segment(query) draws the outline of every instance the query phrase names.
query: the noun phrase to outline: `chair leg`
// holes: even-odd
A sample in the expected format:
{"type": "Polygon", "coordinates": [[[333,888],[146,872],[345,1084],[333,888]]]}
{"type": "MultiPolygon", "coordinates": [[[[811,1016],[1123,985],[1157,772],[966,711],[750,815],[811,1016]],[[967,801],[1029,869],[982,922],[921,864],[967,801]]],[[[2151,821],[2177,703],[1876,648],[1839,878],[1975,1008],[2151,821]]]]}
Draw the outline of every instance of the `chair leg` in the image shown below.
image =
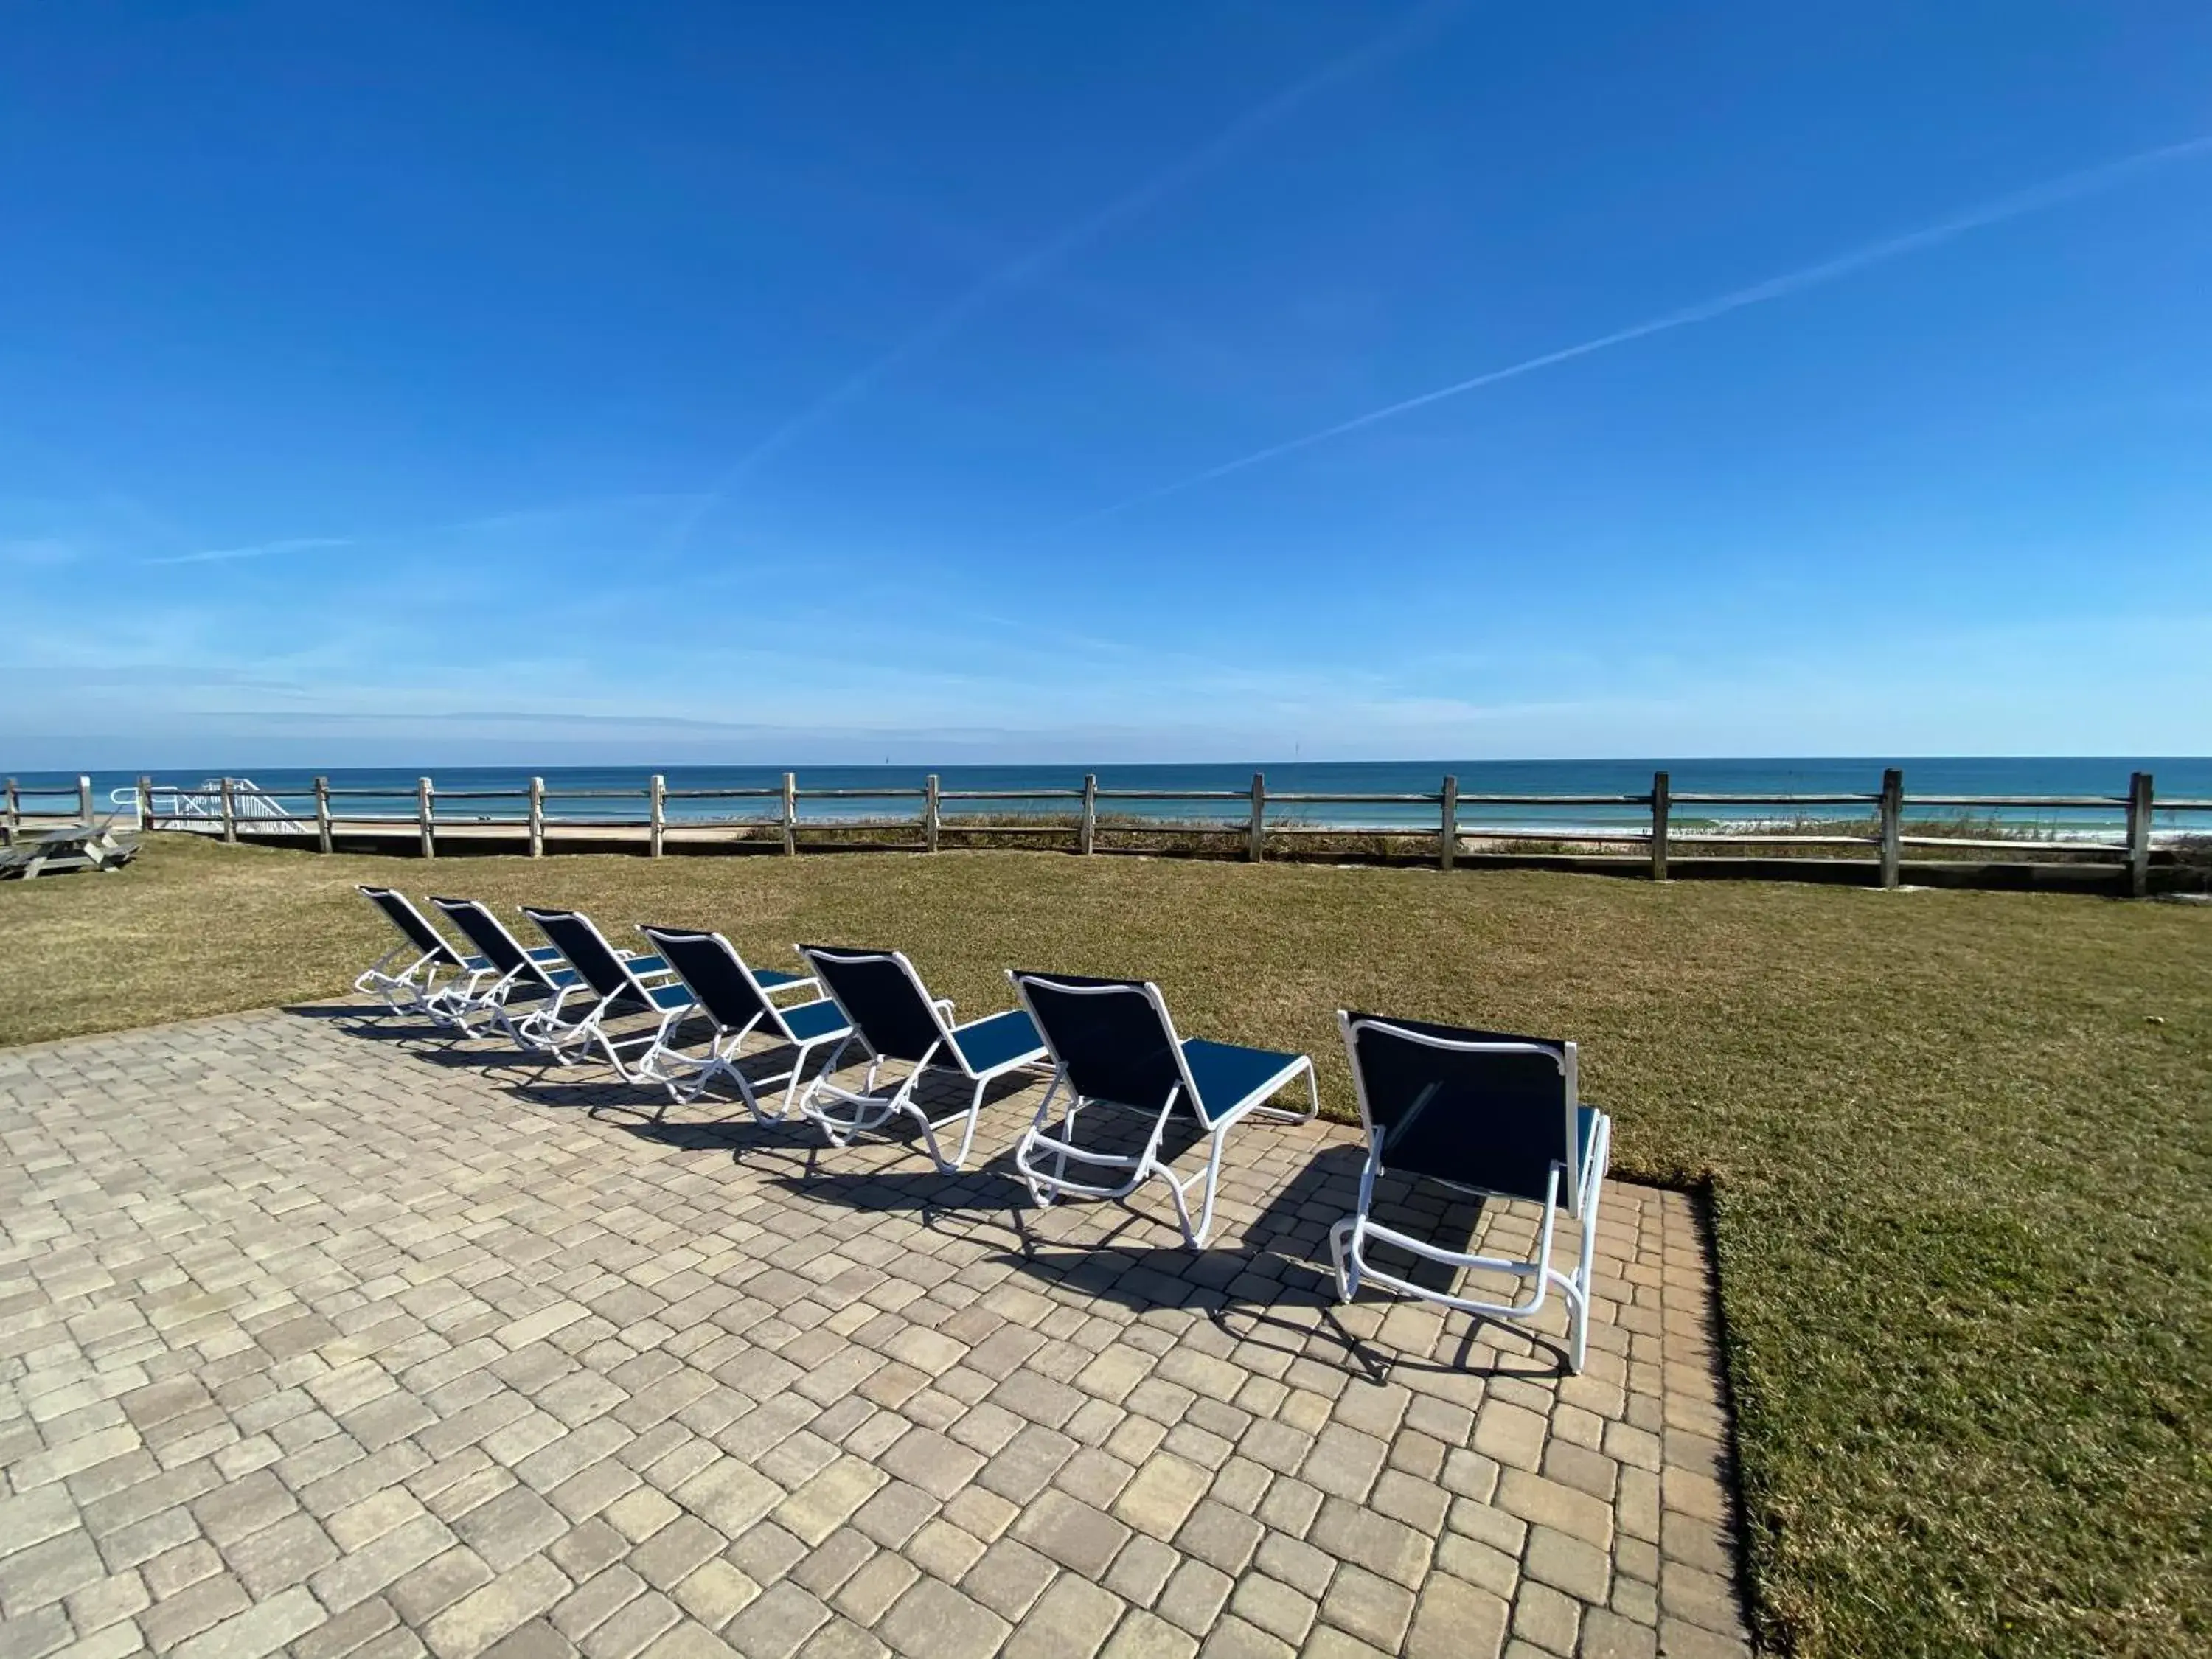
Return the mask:
{"type": "Polygon", "coordinates": [[[1055,1196],[1066,1175],[1067,1153],[1065,1146],[1073,1144],[1078,1132],[1078,1118],[1084,1099],[1071,1085],[1068,1102],[1060,1126],[1060,1139],[1064,1145],[1054,1152],[1054,1189],[1055,1196]]]}
{"type": "Polygon", "coordinates": [[[805,1079],[805,1069],[813,1052],[820,1044],[817,1042],[803,1042],[798,1046],[790,1077],[784,1090],[783,1103],[780,1109],[771,1116],[764,1116],[756,1106],[756,1115],[764,1121],[781,1122],[788,1120],[794,1111],[805,1079]]]}
{"type": "MultiPolygon", "coordinates": [[[[1066,1153],[1055,1153],[1054,1176],[1048,1181],[1032,1167],[1030,1160],[1039,1138],[1050,1118],[1051,1107],[1065,1079],[1063,1072],[1057,1067],[1030,1123],[1014,1148],[1014,1163],[1035,1206],[1040,1209],[1050,1206],[1059,1195],[1058,1181],[1065,1176],[1066,1153]]],[[[1081,1097],[1071,1091],[1060,1127],[1060,1139],[1070,1139],[1074,1113],[1081,1103],[1081,1097]]]]}
{"type": "Polygon", "coordinates": [[[1210,1135],[1208,1157],[1203,1169],[1185,1180],[1178,1177],[1170,1166],[1158,1159],[1158,1149],[1166,1121],[1165,1111],[1156,1123],[1153,1134],[1138,1164],[1133,1188],[1149,1175],[1158,1174],[1168,1183],[1186,1247],[1194,1249],[1202,1249],[1210,1235],[1224,1131],[1217,1129],[1210,1135]],[[1188,1188],[1203,1181],[1206,1186],[1199,1219],[1194,1224],[1188,1202],[1188,1188]]]}
{"type": "Polygon", "coordinates": [[[1346,1217],[1333,1224],[1329,1236],[1329,1244],[1337,1285],[1339,1302],[1349,1303],[1357,1297],[1361,1269],[1356,1243],[1352,1239],[1358,1218],[1346,1217]]]}
{"type": "Polygon", "coordinates": [[[1213,1131],[1206,1165],[1204,1172],[1205,1189],[1200,1217],[1194,1235],[1186,1229],[1186,1243],[1193,1249],[1204,1249],[1211,1236],[1218,1192],[1218,1183],[1225,1144],[1225,1127],[1213,1131]]]}
{"type": "Polygon", "coordinates": [[[1569,1370],[1579,1374],[1586,1358],[1589,1306],[1594,1279],[1594,1263],[1597,1223],[1604,1177],[1609,1161],[1609,1119],[1601,1119],[1597,1133],[1599,1145],[1595,1147],[1589,1190],[1580,1207],[1582,1232],[1575,1281],[1567,1292],[1571,1318],[1569,1370]]]}
{"type": "MultiPolygon", "coordinates": [[[[978,1079],[964,1115],[964,1127],[957,1152],[949,1162],[942,1156],[936,1136],[936,1124],[932,1123],[920,1108],[912,1103],[910,1091],[906,1101],[907,1109],[922,1123],[927,1151],[941,1174],[957,1174],[963,1170],[975,1139],[987,1080],[978,1079]]],[[[944,1122],[954,1121],[949,1117],[944,1122]]]]}
{"type": "Polygon", "coordinates": [[[1254,1107],[1252,1115],[1279,1121],[1297,1123],[1310,1122],[1317,1118],[1319,1107],[1316,1073],[1309,1060],[1302,1067],[1310,1097],[1309,1106],[1304,1112],[1270,1105],[1254,1107]]]}

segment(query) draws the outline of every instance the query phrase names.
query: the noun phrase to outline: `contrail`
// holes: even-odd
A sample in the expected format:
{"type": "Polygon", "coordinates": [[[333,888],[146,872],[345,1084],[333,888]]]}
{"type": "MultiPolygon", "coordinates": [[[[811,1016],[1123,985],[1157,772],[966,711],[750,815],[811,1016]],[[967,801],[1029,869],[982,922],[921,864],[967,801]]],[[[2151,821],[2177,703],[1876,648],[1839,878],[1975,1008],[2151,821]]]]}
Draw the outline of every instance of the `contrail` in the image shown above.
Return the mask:
{"type": "Polygon", "coordinates": [[[1726,314],[1821,286],[1984,228],[2108,190],[2143,172],[2212,152],[2212,135],[2205,135],[2072,173],[2002,198],[1928,227],[1872,243],[1838,256],[1626,327],[1387,404],[1306,434],[1273,445],[1096,510],[1066,526],[1073,529],[1194,488],[1292,453],[1471,392],[1658,334],[1712,320],[1726,314]]]}
{"type": "Polygon", "coordinates": [[[939,344],[1000,296],[1018,288],[1116,226],[1144,212],[1318,94],[1401,51],[1459,3],[1461,0],[1431,0],[1395,28],[1285,88],[1244,112],[1206,142],[1087,216],[991,271],[890,349],[856,371],[763,437],[726,471],[676,531],[679,548],[702,519],[773,454],[867,392],[890,371],[939,344]]]}
{"type": "Polygon", "coordinates": [[[180,555],[149,558],[139,562],[149,565],[172,565],[245,560],[312,550],[348,547],[355,544],[351,538],[307,537],[282,539],[247,545],[201,550],[180,555]]]}

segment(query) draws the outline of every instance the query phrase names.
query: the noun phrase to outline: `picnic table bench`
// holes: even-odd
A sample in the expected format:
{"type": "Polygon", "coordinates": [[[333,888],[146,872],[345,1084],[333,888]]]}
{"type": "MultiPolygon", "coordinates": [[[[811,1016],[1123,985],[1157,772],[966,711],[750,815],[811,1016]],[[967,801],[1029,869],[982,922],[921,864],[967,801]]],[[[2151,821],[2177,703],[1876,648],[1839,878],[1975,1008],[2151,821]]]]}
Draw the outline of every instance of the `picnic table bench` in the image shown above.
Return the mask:
{"type": "Polygon", "coordinates": [[[120,868],[136,856],[139,848],[136,836],[127,832],[118,836],[111,826],[76,825],[47,830],[0,852],[0,880],[12,878],[24,879],[81,870],[113,871],[120,868]]]}

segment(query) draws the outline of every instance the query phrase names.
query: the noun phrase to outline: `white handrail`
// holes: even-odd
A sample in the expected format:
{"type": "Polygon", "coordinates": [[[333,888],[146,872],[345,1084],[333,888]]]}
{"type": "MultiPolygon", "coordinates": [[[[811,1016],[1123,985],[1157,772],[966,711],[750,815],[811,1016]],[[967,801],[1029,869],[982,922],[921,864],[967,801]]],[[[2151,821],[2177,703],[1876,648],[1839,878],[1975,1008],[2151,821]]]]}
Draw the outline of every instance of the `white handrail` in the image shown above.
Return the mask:
{"type": "MultiPolygon", "coordinates": [[[[148,798],[152,820],[164,828],[201,833],[221,834],[222,779],[207,779],[195,790],[167,786],[152,788],[148,798]]],[[[299,818],[275,797],[248,778],[231,778],[233,821],[276,833],[313,834],[313,825],[299,818]]],[[[119,803],[127,799],[136,811],[137,805],[137,789],[118,787],[111,793],[111,799],[119,803]]]]}

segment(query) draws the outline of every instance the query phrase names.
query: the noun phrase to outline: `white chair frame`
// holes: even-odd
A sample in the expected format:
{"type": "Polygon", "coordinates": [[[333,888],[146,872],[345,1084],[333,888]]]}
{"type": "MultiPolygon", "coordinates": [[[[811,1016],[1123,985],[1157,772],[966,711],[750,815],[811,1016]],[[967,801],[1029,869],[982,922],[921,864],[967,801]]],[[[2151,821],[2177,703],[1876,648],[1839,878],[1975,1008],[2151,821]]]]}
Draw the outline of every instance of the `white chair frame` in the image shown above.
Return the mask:
{"type": "Polygon", "coordinates": [[[362,973],[354,982],[355,991],[374,996],[394,1013],[421,1013],[441,1027],[457,1025],[456,1007],[467,1002],[484,979],[496,972],[483,958],[458,952],[403,892],[395,888],[373,887],[364,884],[356,888],[401,932],[401,939],[362,973]],[[380,895],[404,910],[437,944],[426,951],[382,908],[380,895]],[[441,969],[452,968],[457,977],[441,985],[437,978],[441,969]],[[408,957],[410,952],[416,952],[398,973],[387,971],[394,962],[408,957]]]}
{"type": "MultiPolygon", "coordinates": [[[[540,1033],[545,1023],[556,1019],[570,996],[589,988],[579,974],[574,985],[550,985],[552,973],[575,971],[565,966],[558,950],[549,946],[525,949],[488,905],[475,899],[448,899],[440,907],[465,906],[489,923],[523,960],[486,983],[471,979],[464,994],[454,994],[449,1006],[452,1026],[465,1037],[483,1035],[472,1022],[483,1016],[518,1047],[532,1053],[545,1052],[550,1047],[540,1033]],[[514,992],[522,985],[524,975],[533,971],[544,977],[550,987],[544,1001],[518,1018],[507,1006],[514,992]]],[[[458,993],[461,988],[449,985],[449,992],[458,993]]]]}
{"type": "MultiPolygon", "coordinates": [[[[750,1079],[738,1063],[743,1043],[775,1009],[770,999],[783,993],[820,987],[817,976],[799,977],[772,987],[763,986],[750,966],[722,934],[708,934],[725,949],[765,1006],[734,1029],[720,1024],[693,986],[694,1013],[714,1025],[704,1054],[688,1054],[666,1039],[667,1026],[652,1048],[635,1065],[638,1077],[663,1084],[674,1103],[696,1102],[718,1076],[730,1078],[755,1121],[767,1126],[791,1121],[808,1059],[817,1048],[848,1038],[850,1029],[804,1039],[786,1030],[769,1029],[774,1046],[795,1048],[793,1065],[788,1070],[757,1079],[750,1079]],[[772,1110],[763,1106],[756,1088],[785,1083],[781,1104],[772,1110]]],[[[652,940],[651,930],[641,924],[639,931],[652,940]]],[[[684,978],[671,960],[671,971],[684,978]]]]}
{"type": "MultiPolygon", "coordinates": [[[[1340,1010],[1339,1021],[1355,1081],[1368,1153],[1362,1171],[1356,1212],[1332,1226],[1329,1241],[1340,1300],[1350,1302],[1364,1282],[1480,1316],[1528,1320],[1544,1310],[1551,1286],[1557,1285],[1570,1311],[1568,1370],[1577,1374],[1584,1366],[1598,1208],[1609,1159],[1611,1118],[1599,1110],[1579,1170],[1555,1159],[1549,1172],[1535,1260],[1526,1261],[1451,1251],[1376,1223],[1370,1217],[1376,1180],[1386,1172],[1354,1042],[1356,1030],[1371,1026],[1422,1045],[1455,1053],[1540,1055],[1555,1062],[1565,1082],[1565,1146],[1574,1146],[1578,1102],[1576,1044],[1449,1040],[1379,1018],[1357,1019],[1340,1010]],[[1534,1283],[1527,1296],[1511,1304],[1467,1297],[1413,1283],[1368,1261],[1364,1250],[1370,1242],[1382,1242],[1449,1267],[1500,1271],[1534,1283]],[[1554,1229],[1565,1185],[1565,1212],[1581,1225],[1578,1261],[1571,1273],[1552,1266],[1554,1229]]],[[[1516,1196],[1427,1176],[1408,1176],[1483,1200],[1514,1201],[1516,1196]]]]}
{"type": "Polygon", "coordinates": [[[601,994],[570,957],[568,966],[583,981],[583,988],[597,1000],[579,1019],[563,1020],[560,999],[537,1015],[533,1044],[560,1066],[571,1066],[588,1058],[594,1045],[625,1083],[658,1082],[665,1079],[633,1066],[625,1060],[625,1051],[642,1049],[647,1056],[665,1045],[668,1033],[696,1010],[685,986],[686,1001],[663,1005],[656,992],[681,983],[680,978],[667,966],[641,973],[634,964],[641,953],[611,945],[588,916],[579,911],[526,906],[520,911],[543,928],[539,915],[556,915],[570,919],[590,933],[617,964],[624,983],[616,989],[601,994]],[[617,1039],[605,1029],[605,1018],[626,995],[642,1004],[644,1012],[659,1012],[660,1018],[653,1032],[617,1039]]]}
{"type": "MultiPolygon", "coordinates": [[[[888,1094],[877,1092],[883,1060],[868,1043],[858,1020],[839,999],[852,1029],[842,1036],[827,1064],[799,1098],[799,1110],[819,1126],[830,1146],[842,1148],[903,1114],[921,1127],[927,1155],[941,1174],[957,1174],[964,1168],[976,1133],[983,1097],[990,1083],[1013,1072],[1037,1065],[1048,1052],[1042,1047],[978,1072],[970,1066],[957,1042],[958,1034],[998,1016],[956,1025],[950,1023],[955,1006],[951,999],[932,998],[914,967],[902,951],[822,951],[848,960],[889,959],[899,966],[929,1012],[939,1035],[888,1094]],[[917,1084],[942,1053],[973,1086],[966,1106],[933,1120],[913,1097],[917,1084]],[[852,1091],[831,1082],[849,1045],[858,1042],[869,1060],[861,1087],[852,1091]],[[949,1159],[944,1154],[938,1134],[957,1122],[963,1125],[957,1148],[949,1159]]],[[[819,975],[820,962],[802,945],[794,947],[819,975]]],[[[821,975],[823,988],[835,1000],[834,981],[821,975]]]]}
{"type": "MultiPolygon", "coordinates": [[[[1088,986],[1057,981],[1039,975],[1064,995],[1144,995],[1168,1036],[1182,1078],[1158,1109],[1079,1096],[1069,1083],[1067,1066],[1054,1050],[1054,1075],[1030,1127],[1015,1147],[1015,1164],[1035,1203],[1042,1209],[1065,1195],[1121,1201],[1130,1196],[1148,1179],[1158,1176],[1169,1187],[1186,1245],[1202,1249],[1211,1237],[1225,1138],[1230,1128],[1249,1115],[1291,1123],[1310,1122],[1318,1113],[1317,1082],[1310,1056],[1300,1055],[1215,1119],[1209,1118],[1185,1060],[1180,1038],[1158,988],[1149,981],[1088,986]],[[1117,1155],[1077,1146],[1073,1139],[1080,1110],[1091,1106],[1153,1113],[1152,1130],[1141,1152],[1117,1155]],[[1176,1105],[1186,1099],[1209,1145],[1204,1165],[1182,1178],[1158,1152],[1176,1105]],[[1307,1082],[1310,1103],[1304,1112],[1262,1105],[1302,1073],[1307,1082]],[[1127,1177],[1113,1185],[1086,1182],[1068,1176],[1069,1162],[1098,1170],[1127,1171],[1127,1177]],[[1066,1101],[1055,1133],[1047,1133],[1054,1101],[1066,1089],[1066,1101]],[[1189,1202],[1190,1188],[1204,1182],[1199,1215],[1194,1222],[1189,1202]],[[1050,1171],[1040,1167],[1040,1152],[1050,1158],[1050,1171]]],[[[1009,969],[1009,977],[1050,1049],[1051,1032],[1030,1000],[1024,978],[1009,969]]]]}

